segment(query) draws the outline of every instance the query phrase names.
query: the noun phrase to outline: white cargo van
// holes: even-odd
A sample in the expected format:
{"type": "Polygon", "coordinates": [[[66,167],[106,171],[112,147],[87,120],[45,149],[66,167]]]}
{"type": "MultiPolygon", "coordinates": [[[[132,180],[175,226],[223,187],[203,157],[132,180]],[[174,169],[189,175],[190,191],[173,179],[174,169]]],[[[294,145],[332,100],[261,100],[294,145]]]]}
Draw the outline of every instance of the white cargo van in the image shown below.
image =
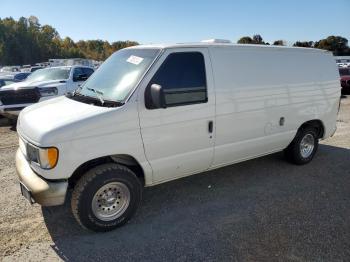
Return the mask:
{"type": "Polygon", "coordinates": [[[72,189],[71,208],[76,219],[83,227],[96,231],[107,231],[123,224],[132,216],[139,204],[143,186],[150,186],[283,150],[290,161],[296,164],[305,164],[311,161],[316,152],[319,140],[330,136],[336,131],[336,121],[340,98],[339,74],[332,53],[314,49],[230,44],[211,42],[206,43],[139,46],[123,49],[113,54],[85,83],[80,90],[69,96],[64,96],[28,107],[20,114],[17,128],[20,148],[15,157],[22,193],[31,203],[36,202],[45,206],[64,204],[68,189],[72,189]]]}
{"type": "Polygon", "coordinates": [[[84,66],[64,66],[60,67],[53,67],[37,70],[26,78],[26,80],[21,82],[10,84],[0,90],[0,113],[4,116],[12,119],[16,118],[22,109],[29,105],[63,95],[69,92],[72,92],[80,86],[94,71],[92,68],[84,66]]]}

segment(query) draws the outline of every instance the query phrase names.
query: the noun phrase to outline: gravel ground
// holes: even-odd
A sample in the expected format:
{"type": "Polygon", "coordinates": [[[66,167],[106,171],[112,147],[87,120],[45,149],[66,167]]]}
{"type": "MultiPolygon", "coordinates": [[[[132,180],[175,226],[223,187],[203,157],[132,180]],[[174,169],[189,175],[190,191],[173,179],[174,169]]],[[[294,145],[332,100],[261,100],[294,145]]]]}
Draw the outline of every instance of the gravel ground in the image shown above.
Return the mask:
{"type": "Polygon", "coordinates": [[[293,166],[284,161],[281,153],[245,162],[150,188],[145,189],[142,205],[135,217],[125,226],[112,232],[101,234],[92,233],[82,230],[75,222],[69,210],[69,201],[62,207],[42,208],[38,205],[30,206],[20,194],[14,166],[14,157],[17,144],[17,133],[0,118],[0,132],[0,258],[4,261],[24,260],[29,261],[45,260],[98,261],[114,260],[129,261],[183,261],[187,260],[236,261],[350,261],[350,97],[343,99],[335,136],[323,141],[313,162],[305,166],[293,166]]]}

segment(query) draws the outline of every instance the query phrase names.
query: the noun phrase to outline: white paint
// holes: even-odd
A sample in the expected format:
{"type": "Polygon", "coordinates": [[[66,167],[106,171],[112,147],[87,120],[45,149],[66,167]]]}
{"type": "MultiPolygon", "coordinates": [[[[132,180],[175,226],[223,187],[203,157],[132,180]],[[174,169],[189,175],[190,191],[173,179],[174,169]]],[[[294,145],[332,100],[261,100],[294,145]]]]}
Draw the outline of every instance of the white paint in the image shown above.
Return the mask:
{"type": "MultiPolygon", "coordinates": [[[[150,186],[181,177],[275,152],[282,150],[292,141],[298,128],[306,121],[316,119],[321,120],[325,128],[324,139],[334,133],[340,93],[339,76],[335,62],[330,53],[312,49],[223,44],[199,43],[200,44],[156,45],[164,51],[142,80],[126,104],[118,108],[99,107],[74,101],[64,97],[45,102],[27,108],[19,115],[18,132],[22,138],[38,146],[56,146],[59,150],[59,162],[53,170],[43,170],[38,167],[33,167],[38,174],[47,179],[68,179],[77,167],[88,161],[99,157],[118,154],[129,155],[136,159],[144,170],[146,185],[150,186]],[[207,76],[208,96],[207,103],[151,110],[145,109],[144,96],[145,88],[166,57],[173,52],[188,52],[191,51],[201,52],[204,56],[207,76]],[[208,133],[208,121],[214,121],[214,131],[212,135],[208,133]],[[281,117],[285,117],[285,124],[280,127],[279,122],[281,117]]],[[[133,48],[149,48],[149,46],[138,46],[133,48]]]]}

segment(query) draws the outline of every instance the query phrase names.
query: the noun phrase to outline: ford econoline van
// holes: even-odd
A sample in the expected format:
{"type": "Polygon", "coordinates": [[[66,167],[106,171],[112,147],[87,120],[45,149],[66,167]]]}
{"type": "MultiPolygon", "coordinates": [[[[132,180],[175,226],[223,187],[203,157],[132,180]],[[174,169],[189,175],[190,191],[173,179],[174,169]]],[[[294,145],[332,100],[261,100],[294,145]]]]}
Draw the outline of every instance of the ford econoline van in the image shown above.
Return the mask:
{"type": "Polygon", "coordinates": [[[331,53],[317,49],[253,45],[237,45],[213,40],[201,43],[165,45],[142,45],[117,51],[74,93],[29,106],[20,113],[17,128],[19,136],[19,149],[16,156],[16,163],[22,194],[32,203],[36,202],[44,206],[61,205],[65,202],[67,192],[72,191],[71,206],[74,216],[83,227],[95,231],[108,231],[126,223],[132,216],[139,205],[143,188],[283,150],[289,162],[301,165],[309,163],[316,153],[319,140],[334,135],[340,99],[339,73],[331,53]]]}

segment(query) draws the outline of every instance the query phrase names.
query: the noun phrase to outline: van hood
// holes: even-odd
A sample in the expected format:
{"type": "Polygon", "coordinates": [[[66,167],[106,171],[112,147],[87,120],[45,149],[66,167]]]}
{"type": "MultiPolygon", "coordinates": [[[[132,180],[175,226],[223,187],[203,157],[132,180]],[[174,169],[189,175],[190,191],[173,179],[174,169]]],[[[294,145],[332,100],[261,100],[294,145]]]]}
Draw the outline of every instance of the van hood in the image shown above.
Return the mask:
{"type": "Polygon", "coordinates": [[[17,130],[20,136],[22,136],[29,141],[37,145],[44,146],[48,146],[54,142],[59,142],[73,138],[76,134],[76,128],[82,122],[95,117],[99,115],[112,110],[112,108],[100,107],[76,101],[63,96],[51,99],[27,107],[20,113],[17,124],[17,130]]]}
{"type": "Polygon", "coordinates": [[[48,80],[46,81],[26,81],[14,83],[3,87],[2,90],[10,90],[25,89],[29,89],[35,87],[50,87],[54,86],[56,87],[61,85],[65,85],[67,80],[48,80]]]}

